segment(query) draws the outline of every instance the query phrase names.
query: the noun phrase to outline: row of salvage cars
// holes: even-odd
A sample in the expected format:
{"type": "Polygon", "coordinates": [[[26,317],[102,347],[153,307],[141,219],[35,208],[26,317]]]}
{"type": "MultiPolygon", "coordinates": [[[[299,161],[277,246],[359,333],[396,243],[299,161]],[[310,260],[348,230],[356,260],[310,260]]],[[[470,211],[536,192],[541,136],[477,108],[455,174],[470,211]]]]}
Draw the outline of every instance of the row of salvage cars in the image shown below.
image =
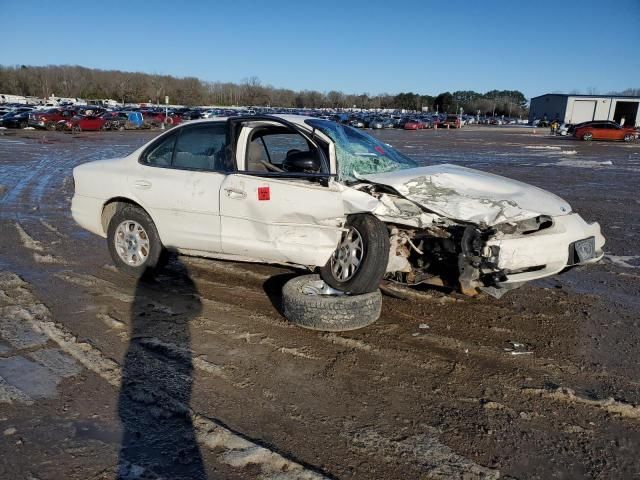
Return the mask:
{"type": "Polygon", "coordinates": [[[87,131],[137,129],[143,127],[145,121],[141,112],[131,111],[108,111],[98,106],[79,106],[81,107],[51,108],[41,110],[28,107],[20,107],[6,113],[0,117],[0,126],[7,128],[24,128],[29,127],[52,130],[78,132],[87,131]]]}
{"type": "Polygon", "coordinates": [[[383,279],[410,285],[427,284],[447,287],[472,295],[481,290],[498,297],[525,282],[559,273],[572,266],[597,262],[603,255],[604,238],[597,223],[587,223],[566,201],[542,189],[492,174],[450,164],[422,166],[372,136],[348,126],[317,118],[286,115],[241,117],[196,121],[171,129],[125,157],[87,163],[74,168],[75,193],[72,202],[72,216],[80,226],[107,239],[107,245],[117,268],[137,278],[162,266],[167,251],[220,259],[293,265],[318,273],[294,278],[283,288],[283,312],[291,320],[306,327],[327,330],[344,330],[363,327],[379,318],[381,301],[379,286],[383,279]]]}

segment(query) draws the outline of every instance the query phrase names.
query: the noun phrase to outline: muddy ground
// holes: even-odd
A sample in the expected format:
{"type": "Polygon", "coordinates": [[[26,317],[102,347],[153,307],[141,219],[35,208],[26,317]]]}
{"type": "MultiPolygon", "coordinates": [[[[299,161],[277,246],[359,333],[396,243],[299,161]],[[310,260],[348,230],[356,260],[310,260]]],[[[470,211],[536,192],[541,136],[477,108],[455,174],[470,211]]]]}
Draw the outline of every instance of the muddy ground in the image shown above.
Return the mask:
{"type": "Polygon", "coordinates": [[[568,200],[586,219],[600,221],[607,240],[603,262],[528,285],[497,300],[483,295],[475,299],[428,288],[400,291],[400,298],[385,296],[381,319],[368,328],[340,335],[300,329],[287,323],[278,310],[280,285],[297,272],[287,268],[175,257],[156,282],[136,284],[114,270],[104,240],[82,230],[70,218],[71,168],[83,162],[125,154],[159,132],[86,133],[74,136],[55,132],[0,131],[0,479],[210,478],[470,479],[637,478],[640,474],[640,196],[640,144],[584,143],[529,129],[468,127],[458,131],[376,132],[383,139],[421,162],[450,162],[509,176],[553,191],[568,200]],[[512,355],[510,342],[519,342],[526,354],[512,355]]]}

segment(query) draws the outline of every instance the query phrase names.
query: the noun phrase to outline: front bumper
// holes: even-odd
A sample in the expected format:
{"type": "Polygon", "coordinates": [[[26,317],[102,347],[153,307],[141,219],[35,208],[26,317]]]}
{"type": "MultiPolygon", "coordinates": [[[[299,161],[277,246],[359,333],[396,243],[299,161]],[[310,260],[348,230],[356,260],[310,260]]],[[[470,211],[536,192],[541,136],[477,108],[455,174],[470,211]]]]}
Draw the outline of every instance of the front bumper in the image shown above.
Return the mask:
{"type": "Polygon", "coordinates": [[[603,248],[605,241],[598,223],[587,223],[576,213],[563,216],[553,217],[553,226],[530,234],[507,234],[499,233],[486,242],[484,253],[488,256],[498,250],[497,268],[505,274],[506,278],[500,280],[499,284],[509,284],[529,281],[557,274],[566,268],[573,265],[594,263],[600,260],[604,255],[603,248]],[[595,256],[579,264],[572,261],[573,257],[570,253],[570,249],[573,243],[593,236],[595,240],[595,256]]]}

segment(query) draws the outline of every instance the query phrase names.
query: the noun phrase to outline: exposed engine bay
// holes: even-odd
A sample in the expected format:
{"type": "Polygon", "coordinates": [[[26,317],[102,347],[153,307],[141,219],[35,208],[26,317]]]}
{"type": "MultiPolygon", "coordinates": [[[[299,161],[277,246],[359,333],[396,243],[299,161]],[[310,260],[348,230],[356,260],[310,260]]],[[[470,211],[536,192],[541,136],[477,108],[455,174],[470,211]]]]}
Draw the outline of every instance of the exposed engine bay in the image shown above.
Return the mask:
{"type": "MultiPolygon", "coordinates": [[[[390,240],[390,249],[386,276],[387,280],[408,285],[426,284],[451,288],[467,295],[475,295],[481,290],[498,297],[507,291],[522,285],[516,281],[506,285],[507,275],[513,272],[499,266],[500,246],[487,244],[488,240],[509,236],[524,236],[551,227],[554,223],[550,216],[544,215],[521,221],[490,226],[452,220],[431,212],[400,196],[389,187],[371,184],[358,185],[358,190],[364,191],[379,200],[379,206],[372,212],[388,225],[390,240]]],[[[527,268],[528,272],[545,266],[527,268]]]]}

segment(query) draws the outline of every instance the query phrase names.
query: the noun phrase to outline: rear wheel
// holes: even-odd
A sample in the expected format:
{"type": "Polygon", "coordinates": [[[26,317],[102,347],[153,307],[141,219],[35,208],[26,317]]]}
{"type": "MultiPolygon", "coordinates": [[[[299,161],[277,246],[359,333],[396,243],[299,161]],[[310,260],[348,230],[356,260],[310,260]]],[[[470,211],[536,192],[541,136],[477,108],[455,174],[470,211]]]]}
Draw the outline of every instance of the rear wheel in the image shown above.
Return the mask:
{"type": "Polygon", "coordinates": [[[635,137],[634,136],[633,134],[625,134],[624,139],[625,142],[629,142],[633,141],[635,137]]]}
{"type": "Polygon", "coordinates": [[[343,234],[339,245],[325,266],[320,269],[320,274],[323,280],[331,287],[353,295],[368,293],[377,290],[386,270],[390,246],[388,230],[384,223],[371,214],[350,216],[345,226],[346,230],[343,234]]]}
{"type": "Polygon", "coordinates": [[[109,223],[107,234],[108,248],[116,267],[124,273],[135,278],[139,278],[160,266],[163,249],[157,230],[152,220],[146,212],[138,207],[127,205],[116,212],[109,223]]]}
{"type": "Polygon", "coordinates": [[[592,133],[588,132],[582,135],[584,136],[582,137],[584,141],[590,141],[594,138],[593,137],[592,133]]]}
{"type": "Polygon", "coordinates": [[[55,122],[47,122],[45,126],[46,130],[52,131],[55,130],[56,125],[55,122]]]}
{"type": "Polygon", "coordinates": [[[72,133],[80,133],[82,130],[80,126],[76,124],[77,125],[73,125],[71,129],[72,133]]]}

